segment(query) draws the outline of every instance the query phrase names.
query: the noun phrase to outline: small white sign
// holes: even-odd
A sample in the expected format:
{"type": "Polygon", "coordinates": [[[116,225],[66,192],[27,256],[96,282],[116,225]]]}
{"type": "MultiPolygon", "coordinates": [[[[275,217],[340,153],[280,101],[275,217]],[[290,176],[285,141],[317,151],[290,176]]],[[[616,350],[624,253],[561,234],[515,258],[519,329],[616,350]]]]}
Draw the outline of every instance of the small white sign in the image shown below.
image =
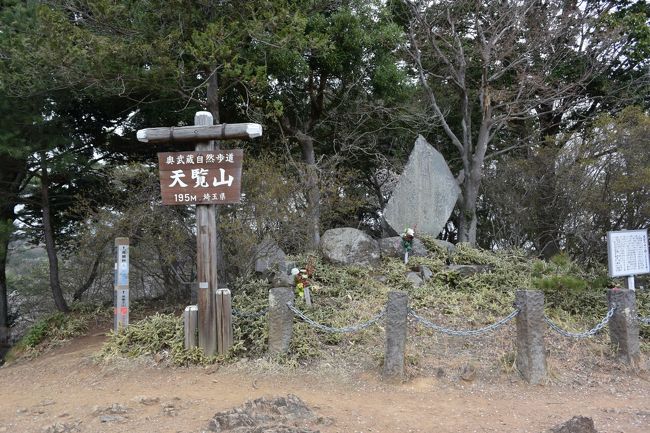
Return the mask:
{"type": "Polygon", "coordinates": [[[609,276],[614,277],[629,276],[650,273],[650,263],[647,230],[641,230],[617,231],[608,232],[607,238],[608,244],[608,260],[609,276]]]}
{"type": "Polygon", "coordinates": [[[116,333],[121,329],[128,327],[129,323],[129,288],[116,288],[114,291],[114,329],[116,333]]]}
{"type": "Polygon", "coordinates": [[[117,270],[117,286],[129,286],[129,245],[118,245],[117,262],[118,263],[117,270]]]}

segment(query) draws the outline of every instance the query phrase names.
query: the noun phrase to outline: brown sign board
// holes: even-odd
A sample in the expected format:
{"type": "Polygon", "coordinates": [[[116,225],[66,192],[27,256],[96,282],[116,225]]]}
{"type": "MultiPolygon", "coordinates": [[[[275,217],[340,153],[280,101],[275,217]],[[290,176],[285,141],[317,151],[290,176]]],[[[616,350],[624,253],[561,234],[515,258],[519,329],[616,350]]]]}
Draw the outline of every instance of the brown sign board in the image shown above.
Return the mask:
{"type": "Polygon", "coordinates": [[[243,154],[243,149],[224,150],[158,153],[159,171],[162,199],[164,205],[219,204],[240,203],[241,177],[243,154]]]}

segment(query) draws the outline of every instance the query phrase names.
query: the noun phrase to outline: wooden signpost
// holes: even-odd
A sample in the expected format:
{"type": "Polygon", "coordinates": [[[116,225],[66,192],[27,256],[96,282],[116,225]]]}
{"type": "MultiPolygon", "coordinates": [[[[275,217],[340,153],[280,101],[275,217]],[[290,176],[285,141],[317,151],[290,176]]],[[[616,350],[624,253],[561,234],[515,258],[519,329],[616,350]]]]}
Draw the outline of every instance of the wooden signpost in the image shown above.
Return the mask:
{"type": "MultiPolygon", "coordinates": [[[[262,136],[262,125],[251,123],[213,125],[213,117],[209,112],[201,111],[196,113],[193,126],[149,128],[137,131],[137,137],[139,141],[155,144],[162,143],[195,143],[195,152],[159,153],[161,187],[164,204],[175,205],[196,204],[197,236],[197,277],[199,288],[197,299],[198,311],[199,346],[203,349],[206,355],[211,356],[217,354],[217,333],[216,291],[218,288],[216,246],[217,242],[216,205],[240,202],[241,166],[243,154],[241,150],[218,150],[213,140],[244,139],[262,136]]],[[[227,330],[219,333],[228,341],[227,330]]],[[[228,324],[228,319],[222,322],[228,324]]],[[[220,352],[226,351],[221,347],[220,352]]]]}

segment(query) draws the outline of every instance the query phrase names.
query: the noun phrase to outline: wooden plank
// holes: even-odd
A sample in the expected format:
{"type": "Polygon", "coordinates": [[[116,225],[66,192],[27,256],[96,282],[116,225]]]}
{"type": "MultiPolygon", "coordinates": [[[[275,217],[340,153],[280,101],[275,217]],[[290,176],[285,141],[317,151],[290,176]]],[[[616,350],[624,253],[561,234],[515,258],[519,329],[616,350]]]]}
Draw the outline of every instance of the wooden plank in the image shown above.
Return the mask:
{"type": "MultiPolygon", "coordinates": [[[[218,286],[217,269],[217,242],[216,205],[198,204],[196,208],[197,238],[197,279],[200,283],[198,295],[199,337],[199,345],[207,356],[215,356],[217,349],[216,324],[216,308],[213,293],[218,286]],[[204,289],[200,286],[204,282],[204,289]]],[[[208,112],[203,111],[195,113],[195,124],[199,126],[207,126],[213,124],[213,116],[208,112]]],[[[214,142],[209,141],[196,143],[196,151],[215,151],[214,142]]]]}
{"type": "Polygon", "coordinates": [[[158,153],[161,193],[164,205],[218,204],[239,203],[241,195],[241,181],[243,154],[242,148],[222,151],[217,151],[158,153]]]}
{"type": "MultiPolygon", "coordinates": [[[[258,137],[262,135],[262,125],[255,123],[223,124],[215,125],[198,125],[195,120],[195,125],[180,127],[159,127],[142,129],[137,131],[137,139],[142,142],[150,143],[191,142],[214,140],[233,139],[248,139],[258,137]]],[[[211,114],[207,112],[198,112],[197,115],[201,113],[211,114]]]]}
{"type": "Polygon", "coordinates": [[[184,345],[185,349],[189,349],[193,348],[197,346],[197,335],[198,313],[198,307],[195,305],[190,305],[185,308],[184,313],[184,345]]]}
{"type": "Polygon", "coordinates": [[[217,311],[217,341],[218,353],[221,355],[226,354],[233,344],[232,317],[232,312],[231,293],[229,289],[219,289],[215,292],[217,311]]]}

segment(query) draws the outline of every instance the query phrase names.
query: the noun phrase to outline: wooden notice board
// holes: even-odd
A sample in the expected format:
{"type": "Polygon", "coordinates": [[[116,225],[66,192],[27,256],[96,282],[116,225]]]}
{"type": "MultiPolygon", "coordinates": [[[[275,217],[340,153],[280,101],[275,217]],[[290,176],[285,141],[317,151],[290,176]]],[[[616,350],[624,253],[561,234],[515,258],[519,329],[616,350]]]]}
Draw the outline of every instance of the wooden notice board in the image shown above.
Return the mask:
{"type": "Polygon", "coordinates": [[[196,151],[165,153],[158,153],[159,169],[159,174],[163,204],[168,205],[186,205],[197,204],[210,205],[236,203],[240,202],[243,149],[231,149],[229,150],[196,151]]]}

